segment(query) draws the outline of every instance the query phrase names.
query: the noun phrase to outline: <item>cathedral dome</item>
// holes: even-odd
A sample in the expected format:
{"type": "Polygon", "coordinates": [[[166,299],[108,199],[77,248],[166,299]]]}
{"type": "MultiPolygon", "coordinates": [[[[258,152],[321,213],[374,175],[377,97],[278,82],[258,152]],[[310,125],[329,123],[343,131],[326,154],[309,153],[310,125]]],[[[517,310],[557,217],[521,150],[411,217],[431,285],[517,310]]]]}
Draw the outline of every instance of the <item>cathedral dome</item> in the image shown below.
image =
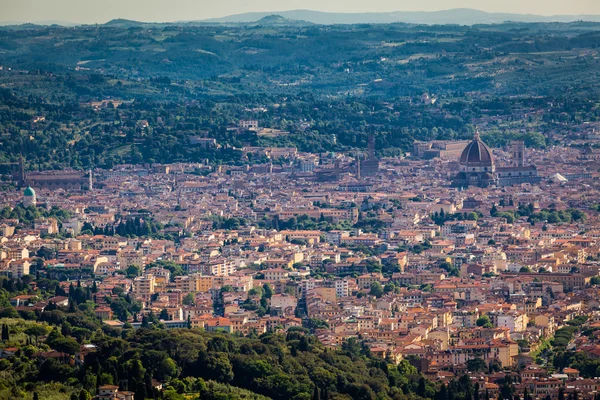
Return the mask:
{"type": "Polygon", "coordinates": [[[461,155],[459,162],[462,165],[469,166],[473,165],[479,167],[492,166],[494,161],[491,149],[480,139],[479,132],[477,132],[474,139],[466,146],[461,155]]]}
{"type": "Polygon", "coordinates": [[[35,196],[35,191],[29,185],[24,191],[24,196],[26,196],[30,197],[35,196]]]}

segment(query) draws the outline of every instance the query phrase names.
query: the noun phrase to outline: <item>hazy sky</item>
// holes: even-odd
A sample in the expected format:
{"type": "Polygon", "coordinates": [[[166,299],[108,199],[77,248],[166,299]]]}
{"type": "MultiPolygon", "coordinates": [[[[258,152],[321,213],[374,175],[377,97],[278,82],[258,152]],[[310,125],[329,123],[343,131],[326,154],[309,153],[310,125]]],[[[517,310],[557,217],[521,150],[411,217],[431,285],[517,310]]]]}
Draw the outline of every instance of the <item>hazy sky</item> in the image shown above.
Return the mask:
{"type": "Polygon", "coordinates": [[[30,22],[56,20],[83,23],[102,23],[114,18],[124,18],[142,21],[172,21],[204,19],[252,11],[278,11],[298,9],[305,9],[335,12],[375,12],[398,11],[423,11],[442,10],[454,8],[471,8],[494,12],[528,13],[544,15],[561,14],[600,14],[600,0],[418,0],[233,0],[0,0],[0,21],[9,21],[30,22]]]}

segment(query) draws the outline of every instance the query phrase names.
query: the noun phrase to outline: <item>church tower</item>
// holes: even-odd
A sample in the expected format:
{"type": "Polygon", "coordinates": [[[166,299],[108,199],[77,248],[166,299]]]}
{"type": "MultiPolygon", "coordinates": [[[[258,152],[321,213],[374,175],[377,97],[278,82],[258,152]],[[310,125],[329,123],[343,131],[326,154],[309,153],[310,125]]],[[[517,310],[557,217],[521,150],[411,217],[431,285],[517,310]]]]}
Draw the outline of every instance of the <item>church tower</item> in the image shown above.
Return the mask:
{"type": "Polygon", "coordinates": [[[513,141],[511,146],[512,160],[512,166],[515,167],[523,167],[524,165],[524,150],[525,148],[524,141],[520,140],[516,140],[518,141],[513,141]]]}
{"type": "Polygon", "coordinates": [[[379,160],[375,154],[375,139],[374,134],[368,134],[368,152],[366,160],[361,160],[360,165],[360,176],[363,177],[372,176],[377,174],[379,170],[379,160]]]}
{"type": "Polygon", "coordinates": [[[369,134],[368,139],[368,159],[371,160],[375,159],[375,139],[373,134],[369,134]]]}
{"type": "Polygon", "coordinates": [[[24,160],[23,156],[21,155],[19,159],[19,171],[18,182],[20,186],[24,186],[26,182],[26,173],[25,169],[24,160]]]}

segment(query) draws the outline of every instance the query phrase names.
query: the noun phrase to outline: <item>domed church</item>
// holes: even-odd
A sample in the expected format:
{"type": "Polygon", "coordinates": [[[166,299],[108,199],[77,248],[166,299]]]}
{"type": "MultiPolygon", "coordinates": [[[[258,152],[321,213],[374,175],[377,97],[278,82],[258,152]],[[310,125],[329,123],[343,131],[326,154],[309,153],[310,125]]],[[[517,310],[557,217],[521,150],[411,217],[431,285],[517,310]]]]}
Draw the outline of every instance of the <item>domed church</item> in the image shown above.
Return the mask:
{"type": "Polygon", "coordinates": [[[462,187],[475,186],[485,188],[492,186],[506,186],[525,183],[534,184],[540,182],[540,178],[536,166],[525,164],[525,147],[523,141],[514,141],[511,146],[512,160],[512,165],[500,167],[496,167],[492,151],[480,138],[479,132],[476,132],[473,140],[464,149],[459,159],[459,171],[452,181],[452,186],[457,187],[462,187]]]}
{"type": "Polygon", "coordinates": [[[24,190],[23,197],[23,203],[24,207],[36,206],[37,204],[37,200],[35,191],[29,186],[24,190]]]}
{"type": "Polygon", "coordinates": [[[459,187],[477,186],[484,188],[495,185],[498,183],[493,155],[491,150],[480,138],[479,132],[477,131],[474,138],[464,149],[459,159],[459,171],[452,181],[452,186],[459,187]]]}

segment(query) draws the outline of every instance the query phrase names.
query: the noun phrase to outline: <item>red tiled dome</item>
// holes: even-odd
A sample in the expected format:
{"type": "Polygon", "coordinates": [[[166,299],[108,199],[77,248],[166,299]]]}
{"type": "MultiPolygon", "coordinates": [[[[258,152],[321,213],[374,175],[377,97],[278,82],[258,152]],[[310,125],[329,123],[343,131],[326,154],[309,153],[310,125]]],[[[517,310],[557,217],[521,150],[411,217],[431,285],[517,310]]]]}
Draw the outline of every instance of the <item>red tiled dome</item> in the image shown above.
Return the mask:
{"type": "Polygon", "coordinates": [[[477,133],[473,141],[466,146],[461,155],[459,162],[464,165],[471,165],[471,164],[479,166],[492,166],[493,162],[493,157],[491,149],[484,143],[483,143],[479,137],[479,133],[477,133]]]}

